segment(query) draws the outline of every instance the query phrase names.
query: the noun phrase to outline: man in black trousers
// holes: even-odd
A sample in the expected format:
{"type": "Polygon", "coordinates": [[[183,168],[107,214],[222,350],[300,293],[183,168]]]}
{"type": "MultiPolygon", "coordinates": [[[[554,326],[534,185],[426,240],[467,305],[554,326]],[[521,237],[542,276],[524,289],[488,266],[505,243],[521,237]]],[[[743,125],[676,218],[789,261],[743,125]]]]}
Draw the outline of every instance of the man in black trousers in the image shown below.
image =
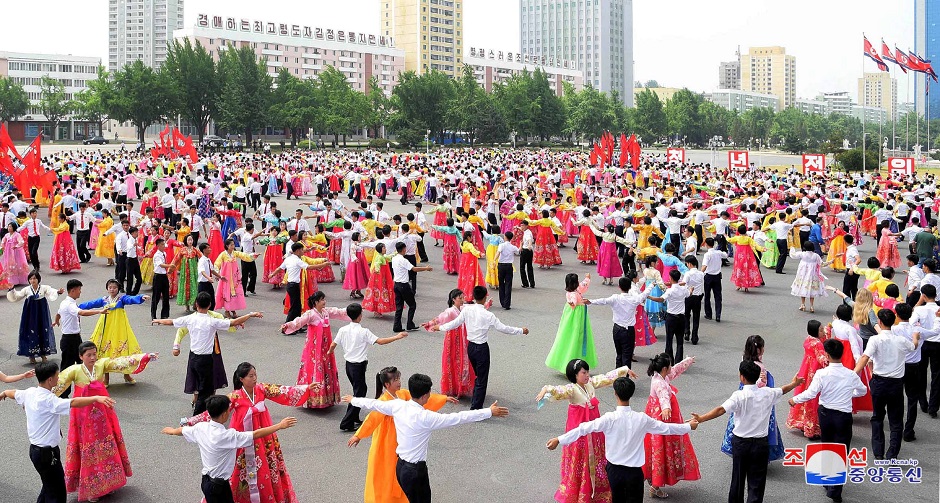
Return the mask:
{"type": "Polygon", "coordinates": [[[125,291],[128,295],[134,296],[138,294],[142,284],[142,274],[140,269],[140,265],[137,253],[137,240],[139,232],[137,227],[130,227],[128,232],[129,236],[127,239],[125,251],[126,259],[126,277],[127,285],[125,291]]]}
{"type": "Polygon", "coordinates": [[[505,233],[505,241],[499,244],[497,248],[497,261],[498,259],[497,272],[500,305],[506,310],[511,310],[511,296],[513,276],[513,269],[514,257],[520,254],[519,248],[512,244],[513,234],[510,230],[505,233]]]}
{"type": "Polygon", "coordinates": [[[168,318],[170,310],[169,301],[169,296],[170,286],[168,276],[168,272],[173,266],[166,262],[165,241],[163,238],[157,238],[155,245],[156,250],[153,257],[153,290],[151,310],[151,319],[157,319],[156,313],[158,303],[161,303],[161,312],[160,319],[168,318]]]}
{"type": "MultiPolygon", "coordinates": [[[[869,391],[854,370],[843,367],[842,360],[844,348],[839,340],[829,339],[824,342],[823,346],[830,364],[816,372],[810,385],[801,393],[789,400],[791,407],[819,397],[818,413],[820,430],[820,441],[828,443],[842,443],[849,451],[852,438],[853,409],[852,398],[864,396],[869,391]]],[[[842,502],[842,485],[825,486],[827,495],[835,502],[842,502]]]]}
{"type": "Polygon", "coordinates": [[[722,278],[721,273],[722,261],[728,259],[728,254],[715,248],[715,243],[714,238],[710,237],[705,239],[705,247],[707,250],[703,257],[701,270],[704,272],[704,305],[705,319],[712,320],[712,315],[711,296],[714,295],[715,303],[715,321],[720,323],[722,311],[722,278]]]}
{"type": "Polygon", "coordinates": [[[522,288],[535,288],[534,272],[533,267],[533,251],[535,242],[533,234],[529,227],[528,222],[524,221],[520,225],[520,230],[523,234],[520,251],[520,268],[522,288]]]}
{"type": "Polygon", "coordinates": [[[693,345],[697,345],[699,338],[699,330],[702,302],[704,295],[704,273],[698,269],[699,264],[697,258],[693,255],[685,257],[685,262],[687,266],[688,270],[683,276],[682,281],[692,289],[690,295],[685,301],[685,340],[690,341],[693,345]]]}
{"type": "Polygon", "coordinates": [[[39,248],[42,229],[50,231],[49,227],[38,219],[38,210],[34,207],[29,210],[29,218],[19,227],[27,229],[27,247],[29,255],[29,260],[35,270],[40,270],[39,248]]]}
{"type": "Polygon", "coordinates": [[[432,266],[414,266],[404,257],[406,246],[404,242],[399,241],[395,244],[398,255],[392,258],[391,266],[393,275],[396,309],[393,327],[394,332],[402,332],[402,316],[406,303],[408,306],[407,331],[419,330],[414,321],[414,314],[416,307],[415,297],[410,282],[409,272],[433,271],[432,266]]]}
{"type": "Polygon", "coordinates": [[[89,262],[92,256],[88,249],[88,245],[91,237],[91,227],[94,223],[93,211],[88,208],[86,202],[81,202],[79,206],[79,211],[68,218],[74,223],[76,231],[76,244],[80,262],[85,263],[89,262]]]}
{"type": "Polygon", "coordinates": [[[652,290],[648,288],[638,294],[631,294],[630,290],[637,275],[635,271],[628,271],[625,277],[620,278],[618,283],[621,293],[606,298],[585,300],[586,305],[610,305],[613,312],[613,340],[616,352],[615,367],[619,368],[625,366],[632,368],[632,361],[635,350],[636,340],[635,328],[637,307],[645,302],[652,290]]]}

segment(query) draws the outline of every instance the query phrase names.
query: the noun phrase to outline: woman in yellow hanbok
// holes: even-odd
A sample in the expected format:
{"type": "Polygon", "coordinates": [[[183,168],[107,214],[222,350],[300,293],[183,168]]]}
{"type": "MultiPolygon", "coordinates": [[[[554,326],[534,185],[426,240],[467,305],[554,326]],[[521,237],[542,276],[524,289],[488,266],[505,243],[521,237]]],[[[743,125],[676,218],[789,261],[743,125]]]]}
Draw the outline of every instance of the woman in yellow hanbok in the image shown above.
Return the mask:
{"type": "MultiPolygon", "coordinates": [[[[351,447],[358,445],[361,439],[372,436],[367,468],[364,496],[364,503],[407,503],[408,500],[397,481],[396,473],[397,455],[397,435],[393,417],[372,410],[347,444],[351,447]]],[[[386,367],[378,373],[376,378],[377,400],[386,401],[397,399],[411,400],[412,396],[409,391],[401,389],[401,374],[396,367],[386,367]]],[[[431,411],[439,411],[447,402],[458,403],[458,399],[439,394],[433,393],[423,407],[431,411]]]]}
{"type": "MultiPolygon", "coordinates": [[[[120,285],[116,279],[109,279],[106,284],[108,295],[98,299],[80,304],[78,309],[97,309],[107,307],[108,312],[100,314],[93,333],[89,340],[95,344],[101,357],[114,358],[129,356],[141,353],[141,348],[134,334],[125,311],[127,305],[141,304],[149,299],[148,295],[129,296],[120,292],[120,285]]],[[[105,373],[101,381],[107,386],[109,382],[109,374],[105,373]]],[[[131,384],[135,382],[129,375],[124,375],[125,382],[131,384]]]]}
{"type": "Polygon", "coordinates": [[[104,216],[102,220],[95,225],[99,231],[99,236],[95,251],[95,256],[109,259],[108,260],[107,266],[113,266],[115,257],[115,242],[116,236],[114,233],[106,235],[106,233],[114,224],[109,212],[106,210],[101,210],[104,216]]]}

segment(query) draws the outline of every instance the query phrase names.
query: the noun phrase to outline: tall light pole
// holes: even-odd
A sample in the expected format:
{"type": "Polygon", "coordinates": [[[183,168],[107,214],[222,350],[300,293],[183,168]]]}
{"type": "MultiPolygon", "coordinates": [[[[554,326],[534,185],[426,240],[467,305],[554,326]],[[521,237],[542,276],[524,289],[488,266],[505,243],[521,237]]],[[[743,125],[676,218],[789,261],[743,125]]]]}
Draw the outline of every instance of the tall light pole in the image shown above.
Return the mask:
{"type": "Polygon", "coordinates": [[[431,132],[432,131],[428,129],[426,133],[426,153],[429,154],[429,140],[431,132]]]}
{"type": "MultiPolygon", "coordinates": [[[[863,175],[867,174],[866,173],[866,138],[869,133],[863,131],[862,152],[863,175]]],[[[863,114],[864,116],[864,111],[863,114]]]]}

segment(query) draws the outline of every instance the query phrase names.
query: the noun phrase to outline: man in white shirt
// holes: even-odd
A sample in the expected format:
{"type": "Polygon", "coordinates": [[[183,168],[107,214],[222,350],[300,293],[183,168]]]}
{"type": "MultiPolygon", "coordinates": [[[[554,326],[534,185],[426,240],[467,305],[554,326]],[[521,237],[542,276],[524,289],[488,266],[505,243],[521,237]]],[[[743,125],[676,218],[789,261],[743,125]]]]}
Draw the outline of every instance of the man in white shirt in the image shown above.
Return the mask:
{"type": "Polygon", "coordinates": [[[88,208],[86,201],[79,204],[79,211],[68,217],[75,227],[76,233],[76,244],[80,262],[85,263],[89,262],[92,256],[88,249],[88,246],[91,234],[91,228],[94,223],[94,211],[88,208]]]}
{"type": "Polygon", "coordinates": [[[505,310],[511,310],[511,303],[513,272],[513,264],[516,256],[520,254],[520,249],[512,244],[513,232],[507,231],[505,235],[505,240],[497,246],[497,280],[499,292],[499,299],[501,307],[505,310]]]}
{"type": "MultiPolygon", "coordinates": [[[[810,385],[801,393],[788,400],[791,407],[798,403],[804,403],[819,397],[818,413],[820,432],[820,442],[844,444],[849,451],[852,438],[853,410],[852,398],[865,396],[869,390],[853,370],[845,368],[842,364],[844,347],[838,339],[829,339],[823,343],[829,362],[828,366],[817,370],[810,385]]],[[[841,501],[843,485],[825,486],[828,497],[836,501],[841,501]]]]}
{"type": "Polygon", "coordinates": [[[896,459],[900,449],[904,424],[903,418],[904,408],[903,380],[905,369],[905,362],[909,353],[915,351],[920,339],[919,332],[913,333],[911,340],[892,334],[891,329],[896,320],[896,315],[890,309],[882,309],[877,313],[879,321],[878,333],[870,337],[863,354],[855,366],[856,373],[863,372],[870,360],[874,363],[870,383],[870,387],[874,412],[871,419],[872,435],[872,449],[876,459],[896,459]],[[887,412],[891,438],[886,451],[884,432],[884,419],[887,412]]]}
{"type": "Polygon", "coordinates": [[[105,232],[105,235],[115,234],[115,255],[116,257],[115,278],[123,286],[126,276],[126,255],[125,250],[128,237],[128,232],[130,225],[126,217],[121,217],[121,220],[105,232]]]}
{"type": "Polygon", "coordinates": [[[215,303],[215,293],[213,281],[221,277],[215,269],[209,257],[211,252],[210,244],[206,243],[200,243],[199,248],[201,255],[197,263],[197,295],[204,292],[208,294],[211,298],[209,309],[214,311],[215,303]]]}
{"type": "Polygon", "coordinates": [[[157,304],[161,302],[161,314],[160,318],[168,318],[169,314],[170,282],[169,284],[168,273],[174,266],[168,263],[165,250],[165,240],[162,238],[157,238],[155,242],[155,251],[152,259],[153,269],[153,289],[151,311],[151,318],[156,319],[157,304]]]}
{"type": "Polygon", "coordinates": [[[477,422],[493,417],[506,417],[509,412],[507,408],[498,406],[495,401],[488,409],[463,411],[450,414],[442,414],[424,409],[424,406],[430,397],[432,382],[428,375],[416,374],[409,377],[408,386],[412,399],[408,401],[398,399],[383,401],[365,398],[357,398],[347,395],[342,397],[342,401],[364,409],[373,410],[394,418],[397,443],[396,451],[398,458],[396,469],[396,478],[410,503],[431,503],[431,491],[427,467],[428,445],[432,431],[472,422],[477,422]]]}
{"type": "Polygon", "coordinates": [[[768,436],[769,420],[774,406],[782,397],[805,380],[801,377],[797,376],[788,384],[780,388],[760,387],[756,385],[761,373],[761,368],[754,362],[746,360],[739,364],[740,383],[744,386],[721,405],[705,414],[692,414],[693,419],[702,423],[729,413],[735,414],[732,441],[732,451],[733,463],[728,503],[744,503],[746,488],[748,502],[761,502],[765,491],[769,452],[768,436]]]}
{"type": "Polygon", "coordinates": [[[138,295],[142,282],[142,275],[138,258],[137,249],[137,239],[140,231],[135,227],[129,227],[128,234],[124,250],[126,258],[126,275],[127,285],[125,291],[127,294],[133,296],[138,295]]]}
{"type": "MultiPolygon", "coordinates": [[[[291,322],[300,316],[302,303],[300,286],[301,276],[304,270],[310,267],[320,268],[319,267],[310,265],[303,261],[300,257],[303,253],[304,245],[298,242],[291,245],[289,254],[288,254],[278,268],[285,271],[287,285],[286,289],[290,302],[290,307],[288,312],[286,321],[291,322]]],[[[306,333],[306,327],[305,327],[293,333],[306,333]]]]}
{"type": "MultiPolygon", "coordinates": [[[[926,376],[921,371],[922,349],[925,335],[921,333],[921,338],[914,351],[909,352],[905,360],[905,368],[903,380],[905,395],[907,399],[907,410],[902,439],[907,442],[912,442],[916,440],[914,429],[916,423],[918,403],[926,400],[924,395],[926,388],[926,376]]],[[[920,329],[909,323],[914,310],[906,303],[898,303],[895,307],[895,313],[899,321],[891,330],[894,335],[905,338],[913,343],[913,334],[920,329]]]]}
{"type": "Polygon", "coordinates": [[[293,417],[283,418],[279,423],[252,431],[242,432],[224,426],[229,421],[231,404],[230,399],[225,395],[209,396],[207,410],[212,420],[175,428],[166,427],[162,430],[163,434],[181,436],[188,442],[197,444],[200,450],[202,465],[202,475],[201,488],[206,502],[217,502],[234,501],[229,479],[234,471],[237,451],[251,446],[255,439],[259,439],[295,425],[297,420],[293,417]]]}
{"type": "Polygon", "coordinates": [[[685,301],[691,293],[691,287],[680,284],[681,273],[675,269],[670,272],[670,279],[671,283],[661,297],[649,297],[653,300],[666,303],[665,327],[666,335],[665,351],[673,362],[678,362],[682,360],[684,355],[683,344],[683,339],[685,327],[685,301]],[[675,341],[675,354],[673,350],[673,341],[675,341]]]}
{"type": "MultiPolygon", "coordinates": [[[[214,299],[206,292],[198,292],[195,302],[196,313],[174,319],[162,319],[152,320],[151,325],[173,326],[177,328],[187,328],[190,341],[190,353],[187,366],[187,376],[186,381],[196,383],[197,396],[193,405],[194,409],[193,415],[198,415],[206,410],[206,400],[215,394],[214,375],[214,361],[213,357],[216,332],[243,325],[249,318],[262,318],[262,312],[252,312],[232,320],[211,317],[207,314],[214,299]]],[[[179,350],[178,346],[174,345],[174,356],[179,350]]]]}
{"type": "Polygon", "coordinates": [[[414,292],[411,287],[409,272],[433,271],[432,266],[415,266],[403,256],[406,249],[406,244],[400,241],[395,244],[397,255],[391,260],[391,267],[393,275],[396,309],[393,327],[394,332],[402,332],[402,315],[406,304],[408,305],[407,326],[407,331],[415,331],[419,329],[414,322],[414,315],[416,307],[414,292]]]}
{"type": "Polygon", "coordinates": [[[674,435],[684,435],[697,428],[698,422],[692,419],[685,423],[678,424],[664,423],[653,418],[642,412],[632,410],[629,403],[635,391],[635,384],[628,377],[619,377],[614,381],[613,386],[618,404],[616,411],[606,413],[598,419],[584,422],[560,436],[547,441],[547,449],[554,450],[558,445],[567,446],[584,436],[598,432],[604,432],[607,446],[605,450],[607,476],[614,501],[642,501],[645,488],[643,469],[646,463],[644,447],[644,439],[647,434],[674,435]]]}
{"type": "Polygon", "coordinates": [[[645,302],[652,290],[648,288],[642,292],[632,291],[633,281],[637,276],[635,272],[628,272],[625,277],[621,277],[618,283],[621,293],[605,298],[584,300],[586,305],[609,305],[613,313],[613,339],[616,353],[615,368],[626,366],[632,369],[632,363],[636,340],[635,329],[637,307],[645,302]]]}
{"type": "Polygon", "coordinates": [[[520,271],[522,284],[522,288],[535,288],[534,272],[533,267],[533,256],[535,240],[532,232],[527,221],[523,220],[520,225],[520,232],[522,232],[522,239],[520,249],[520,271]]]}
{"type": "MultiPolygon", "coordinates": [[[[79,347],[82,342],[80,323],[80,316],[90,316],[107,313],[107,308],[84,310],[79,308],[76,301],[81,295],[82,282],[76,279],[71,279],[67,282],[66,289],[67,295],[60,304],[52,327],[60,326],[62,335],[60,342],[61,358],[61,367],[66,368],[81,361],[79,357],[79,347]]],[[[71,390],[71,385],[59,397],[68,398],[71,390]]]]}
{"type": "Polygon", "coordinates": [[[704,274],[703,290],[705,319],[710,320],[712,316],[711,296],[714,295],[715,305],[715,321],[720,323],[722,310],[722,293],[721,272],[722,262],[728,258],[728,254],[715,248],[714,237],[705,238],[704,247],[706,251],[703,257],[701,270],[704,274]]]}
{"type": "Polygon", "coordinates": [[[689,297],[685,299],[685,316],[684,335],[685,341],[690,341],[693,345],[697,345],[700,336],[698,336],[702,303],[704,295],[704,285],[705,277],[703,272],[699,268],[698,259],[693,255],[685,257],[685,263],[688,269],[682,278],[682,284],[686,285],[690,287],[690,293],[689,297]]]}
{"type": "MultiPolygon", "coordinates": [[[[919,327],[918,331],[925,337],[922,349],[921,367],[920,371],[923,378],[926,391],[920,401],[921,410],[928,413],[932,418],[937,418],[940,398],[940,323],[934,314],[940,309],[936,302],[937,288],[932,284],[925,284],[921,286],[919,304],[914,307],[911,324],[919,327]],[[931,377],[929,387],[926,382],[928,373],[931,377]]],[[[927,261],[932,263],[933,259],[927,261]]]]}
{"type": "Polygon", "coordinates": [[[303,217],[303,209],[297,209],[295,213],[295,218],[289,221],[287,225],[287,230],[304,231],[309,232],[309,227],[307,221],[303,217]]]}
{"type": "Polygon", "coordinates": [[[29,218],[20,226],[18,230],[27,229],[27,245],[30,262],[35,270],[40,271],[39,249],[41,234],[41,230],[44,229],[48,232],[51,232],[51,229],[38,219],[38,210],[34,207],[29,210],[29,218]]]}
{"type": "MultiPolygon", "coordinates": [[[[259,235],[254,232],[254,222],[247,222],[244,228],[239,229],[233,233],[233,239],[238,239],[239,246],[242,252],[248,254],[255,254],[254,239],[259,235]]],[[[241,271],[242,277],[241,281],[243,289],[246,295],[256,295],[255,291],[257,279],[257,264],[253,261],[241,260],[241,271]]]]}
{"type": "MultiPolygon", "coordinates": [[[[346,313],[351,323],[339,329],[334,339],[326,353],[327,357],[331,356],[337,345],[343,348],[346,370],[346,374],[350,381],[354,397],[365,397],[368,391],[366,372],[368,364],[368,350],[371,345],[385,345],[407,337],[407,332],[400,332],[392,337],[379,338],[372,331],[361,326],[362,316],[362,306],[358,303],[354,303],[347,306],[346,313]]],[[[360,408],[350,404],[340,424],[341,431],[356,431],[362,423],[359,417],[360,408]]]]}
{"type": "Polygon", "coordinates": [[[777,220],[769,226],[776,234],[776,245],[780,251],[775,270],[776,274],[784,274],[783,269],[785,265],[788,254],[782,251],[789,249],[788,240],[788,235],[795,226],[786,222],[786,213],[781,211],[777,215],[777,220]]]}
{"type": "Polygon", "coordinates": [[[116,402],[111,398],[104,396],[95,396],[67,399],[56,397],[52,390],[58,383],[59,368],[55,362],[45,361],[38,364],[35,370],[38,386],[24,390],[4,390],[0,395],[0,401],[8,398],[12,399],[25,410],[28,436],[30,444],[29,453],[30,459],[42,482],[42,487],[37,502],[65,502],[67,498],[64,470],[62,466],[59,445],[61,439],[60,416],[69,416],[71,408],[85,407],[97,403],[110,407],[116,402]]]}

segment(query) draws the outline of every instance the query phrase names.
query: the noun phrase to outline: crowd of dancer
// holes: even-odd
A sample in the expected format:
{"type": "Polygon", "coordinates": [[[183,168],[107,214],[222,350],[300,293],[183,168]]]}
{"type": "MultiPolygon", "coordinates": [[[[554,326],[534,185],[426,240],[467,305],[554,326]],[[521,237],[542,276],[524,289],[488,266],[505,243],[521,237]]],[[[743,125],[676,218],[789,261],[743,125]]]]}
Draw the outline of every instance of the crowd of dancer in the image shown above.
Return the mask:
{"type": "MultiPolygon", "coordinates": [[[[53,194],[7,192],[0,203],[0,282],[12,302],[23,301],[17,354],[37,365],[34,372],[3,378],[4,383],[35,376],[40,387],[3,393],[26,407],[32,460],[44,483],[40,501],[63,501],[67,492],[76,492],[80,501],[95,501],[125,485],[132,474],[117,415],[107,391],[110,373],[123,374],[127,385],[159,356],[142,350],[124,309],[149,302],[152,324],[178,328],[172,354],[178,357],[185,336],[190,345],[184,389],[192,397],[192,416],[163,431],[199,445],[204,465],[201,488],[207,501],[293,502],[296,498],[275,431],[295,425],[294,417],[274,423],[265,402],[317,409],[349,402],[339,428],[352,434],[350,447],[372,436],[364,495],[365,502],[431,501],[426,446],[431,431],[509,413],[497,404],[485,407],[490,364],[489,331],[525,336],[529,328],[504,325],[491,309],[511,310],[515,264],[524,288],[535,289],[538,269],[563,268],[566,261],[596,265],[595,275],[618,289],[591,296],[592,274],[566,273],[559,326],[544,366],[566,376],[570,385],[544,387],[536,397],[539,408],[549,400],[569,402],[565,434],[548,442],[549,450],[564,445],[556,502],[641,501],[645,492],[656,499],[669,497],[665,488],[702,477],[689,431],[728,412],[722,451],[734,458],[729,502],[762,501],[768,464],[785,456],[781,429],[801,430],[807,439],[851,443],[852,413],[871,412],[873,455],[880,459],[896,459],[903,441],[914,441],[918,408],[935,418],[940,407],[940,325],[937,321],[938,258],[935,180],[837,174],[815,177],[761,170],[740,173],[698,164],[675,165],[647,155],[639,169],[590,166],[586,155],[574,152],[454,149],[428,155],[355,152],[215,153],[193,163],[102,152],[66,152],[44,161],[61,176],[53,194]],[[834,293],[843,299],[832,322],[809,321],[798,377],[781,387],[763,363],[765,340],[757,334],[746,339],[739,369],[740,389],[710,413],[682,415],[675,382],[694,362],[683,343],[701,344],[701,318],[722,322],[723,267],[731,267],[730,283],[743,295],[765,285],[763,273],[794,274],[790,293],[800,310],[815,313],[818,298],[834,293]],[[233,393],[215,395],[228,384],[219,336],[263,315],[246,311],[250,295],[283,296],[285,320],[280,332],[306,336],[295,385],[264,384],[252,363],[241,362],[233,373],[233,393]],[[427,374],[412,374],[404,391],[397,367],[383,368],[376,376],[376,400],[368,399],[368,346],[393,343],[422,328],[445,333],[439,395],[427,374]],[[444,312],[421,325],[415,321],[419,273],[456,275],[444,312]],[[591,306],[611,307],[616,369],[602,375],[590,318],[599,314],[591,306]],[[665,348],[645,366],[651,389],[644,412],[633,412],[635,347],[656,345],[664,337],[665,348]],[[83,285],[74,272],[93,260],[115,267],[102,296],[81,303],[83,285]],[[368,313],[373,319],[393,314],[389,337],[380,337],[361,324],[368,313]],[[59,456],[56,415],[70,415],[65,463],[59,456]],[[619,408],[601,415],[596,390],[612,385],[619,408]],[[776,422],[774,405],[795,388],[785,425],[776,422]],[[43,283],[42,268],[71,275],[62,289],[43,283]],[[334,349],[341,349],[352,394],[344,397],[334,349]],[[435,412],[465,396],[471,410],[445,415],[435,412]],[[98,317],[91,339],[82,341],[80,317],[98,317]],[[51,232],[55,237],[48,263],[39,257],[40,240],[51,232]],[[866,239],[877,240],[876,254],[864,261],[857,247],[866,239]],[[302,199],[302,207],[291,213],[277,205],[280,197],[302,199]],[[427,254],[439,248],[444,270],[436,273],[427,254]],[[397,198],[405,211],[391,215],[384,206],[388,197],[397,198]],[[341,290],[349,298],[346,307],[330,305],[341,290]],[[835,289],[826,275],[842,275],[842,289],[835,289]],[[334,334],[330,319],[348,322],[334,334]],[[182,317],[170,318],[173,298],[182,317]],[[47,358],[61,351],[61,367],[47,358]],[[52,303],[64,294],[54,317],[52,303]],[[59,348],[53,330],[62,328],[59,348]]],[[[840,502],[842,486],[828,486],[827,496],[840,502]]]]}

